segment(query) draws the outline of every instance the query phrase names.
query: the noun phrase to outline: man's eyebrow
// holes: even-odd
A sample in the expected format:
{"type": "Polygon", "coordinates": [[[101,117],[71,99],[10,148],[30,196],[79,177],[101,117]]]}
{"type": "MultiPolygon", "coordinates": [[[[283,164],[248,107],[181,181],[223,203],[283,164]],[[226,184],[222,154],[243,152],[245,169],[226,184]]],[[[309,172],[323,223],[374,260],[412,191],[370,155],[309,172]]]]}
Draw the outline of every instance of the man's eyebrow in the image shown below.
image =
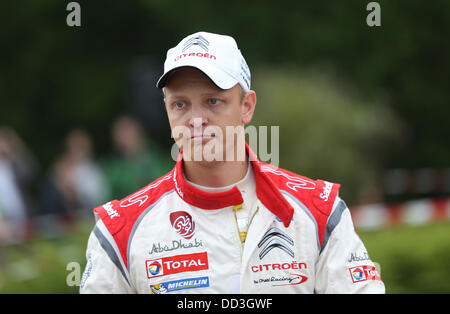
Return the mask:
{"type": "MultiPolygon", "coordinates": [[[[210,91],[201,93],[200,96],[203,97],[220,96],[224,94],[226,90],[213,90],[215,91],[210,91]]],[[[168,95],[169,94],[165,94],[165,97],[168,98],[184,98],[187,96],[183,93],[172,92],[168,95]]]]}
{"type": "Polygon", "coordinates": [[[184,98],[186,97],[184,93],[171,92],[169,93],[165,93],[165,98],[169,98],[173,99],[174,98],[178,99],[180,98],[184,98]]]}
{"type": "Polygon", "coordinates": [[[224,94],[224,90],[217,90],[215,91],[208,92],[202,93],[201,92],[201,96],[211,96],[220,95],[224,94]]]}

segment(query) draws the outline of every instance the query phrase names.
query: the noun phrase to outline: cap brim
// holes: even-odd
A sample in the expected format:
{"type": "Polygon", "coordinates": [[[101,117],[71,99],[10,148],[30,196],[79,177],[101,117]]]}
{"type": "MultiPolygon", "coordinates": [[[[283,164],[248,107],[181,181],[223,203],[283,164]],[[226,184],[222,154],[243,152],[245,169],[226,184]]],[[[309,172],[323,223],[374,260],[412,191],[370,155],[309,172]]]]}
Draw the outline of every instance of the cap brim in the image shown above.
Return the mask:
{"type": "Polygon", "coordinates": [[[162,88],[167,85],[168,82],[173,74],[180,69],[189,67],[197,69],[204,73],[213,83],[221,89],[230,89],[239,82],[231,76],[227,74],[227,73],[216,68],[211,67],[204,65],[200,66],[196,66],[191,64],[187,65],[181,65],[177,67],[173,68],[169,70],[160,77],[156,85],[158,88],[162,88]]]}

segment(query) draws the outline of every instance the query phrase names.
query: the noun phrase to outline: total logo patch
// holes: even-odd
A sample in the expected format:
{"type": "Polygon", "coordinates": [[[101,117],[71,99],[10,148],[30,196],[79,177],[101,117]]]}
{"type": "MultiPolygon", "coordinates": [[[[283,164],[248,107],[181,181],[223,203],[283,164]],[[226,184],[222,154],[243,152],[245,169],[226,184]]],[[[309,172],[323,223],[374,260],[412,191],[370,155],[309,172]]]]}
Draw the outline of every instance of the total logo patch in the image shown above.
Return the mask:
{"type": "Polygon", "coordinates": [[[159,259],[149,260],[145,261],[146,265],[147,277],[152,278],[172,274],[190,271],[194,271],[205,270],[209,268],[208,261],[207,252],[200,252],[202,253],[187,254],[168,257],[164,257],[159,259]]]}
{"type": "Polygon", "coordinates": [[[365,265],[361,266],[360,266],[349,268],[350,273],[353,283],[355,283],[368,280],[381,280],[381,278],[378,273],[375,266],[365,265]]]}

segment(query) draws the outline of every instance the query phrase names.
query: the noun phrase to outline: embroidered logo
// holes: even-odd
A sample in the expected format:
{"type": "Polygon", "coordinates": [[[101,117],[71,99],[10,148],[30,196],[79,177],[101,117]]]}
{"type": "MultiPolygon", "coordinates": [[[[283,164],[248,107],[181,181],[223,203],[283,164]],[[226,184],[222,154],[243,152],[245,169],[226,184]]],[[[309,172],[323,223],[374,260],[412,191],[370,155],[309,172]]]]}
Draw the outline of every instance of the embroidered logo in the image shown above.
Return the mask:
{"type": "Polygon", "coordinates": [[[280,249],[289,255],[289,256],[294,257],[294,253],[288,245],[293,246],[294,242],[288,235],[279,229],[274,227],[268,230],[263,236],[261,240],[258,244],[258,248],[260,248],[270,239],[271,239],[267,244],[261,251],[259,255],[260,260],[262,260],[266,254],[275,248],[280,249]]]}
{"type": "Polygon", "coordinates": [[[325,202],[329,200],[328,199],[332,189],[332,183],[325,181],[325,183],[323,191],[320,195],[320,198],[324,200],[325,202]]]}
{"type": "Polygon", "coordinates": [[[203,50],[208,51],[209,42],[203,36],[199,35],[192,37],[185,42],[183,46],[182,52],[183,52],[193,46],[198,46],[202,48],[203,50]]]}
{"type": "Polygon", "coordinates": [[[111,202],[109,202],[103,205],[103,206],[110,218],[111,219],[115,218],[116,217],[120,217],[119,213],[113,208],[111,202]]]}
{"type": "Polygon", "coordinates": [[[188,213],[184,211],[175,211],[177,212],[172,212],[169,217],[172,225],[176,232],[184,238],[187,239],[191,239],[193,236],[195,232],[195,223],[192,218],[192,216],[188,213]]]}
{"type": "Polygon", "coordinates": [[[198,253],[188,254],[174,256],[164,257],[159,259],[151,260],[146,260],[145,262],[147,273],[147,277],[150,279],[156,277],[179,273],[185,272],[205,270],[209,269],[207,253],[205,252],[198,253]]]}

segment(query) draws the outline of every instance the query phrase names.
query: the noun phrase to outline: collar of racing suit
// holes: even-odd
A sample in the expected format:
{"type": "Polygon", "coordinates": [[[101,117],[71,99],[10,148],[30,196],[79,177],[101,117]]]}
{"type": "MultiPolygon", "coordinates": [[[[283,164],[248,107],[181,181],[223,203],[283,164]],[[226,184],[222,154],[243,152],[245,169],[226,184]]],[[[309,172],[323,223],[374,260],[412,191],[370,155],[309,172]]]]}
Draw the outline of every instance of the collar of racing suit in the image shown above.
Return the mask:
{"type": "MultiPolygon", "coordinates": [[[[211,210],[218,209],[230,206],[236,206],[243,203],[243,199],[240,190],[235,186],[229,190],[218,192],[206,192],[190,184],[184,179],[183,172],[183,168],[182,151],[180,150],[176,164],[173,170],[173,177],[176,193],[186,202],[194,206],[207,210],[211,210]]],[[[256,155],[251,149],[247,143],[245,143],[248,155],[255,174],[256,192],[258,198],[262,204],[280,219],[287,228],[292,220],[294,209],[283,196],[269,177],[261,168],[261,164],[256,155]]]]}

